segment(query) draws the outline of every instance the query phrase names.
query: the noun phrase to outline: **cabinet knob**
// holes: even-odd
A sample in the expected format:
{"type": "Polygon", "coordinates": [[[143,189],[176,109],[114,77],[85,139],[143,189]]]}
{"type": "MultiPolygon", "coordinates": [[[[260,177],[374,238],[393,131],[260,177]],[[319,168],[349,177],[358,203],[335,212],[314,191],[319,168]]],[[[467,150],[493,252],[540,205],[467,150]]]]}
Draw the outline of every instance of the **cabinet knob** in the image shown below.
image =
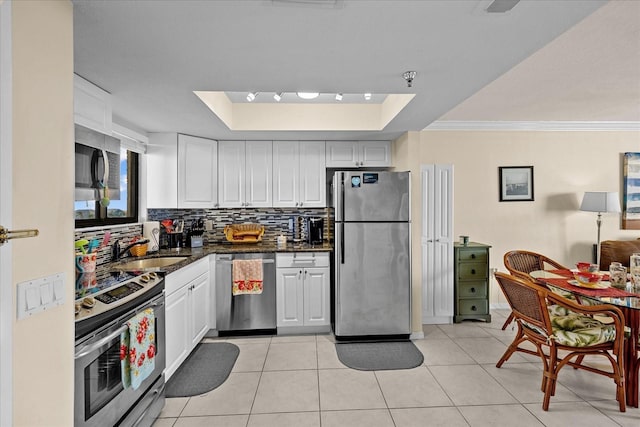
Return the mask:
{"type": "Polygon", "coordinates": [[[472,269],[471,272],[471,274],[476,274],[476,270],[474,269],[472,269]]]}
{"type": "Polygon", "coordinates": [[[469,290],[473,293],[477,292],[476,291],[474,287],[473,287],[469,290]]]}
{"type": "Polygon", "coordinates": [[[477,307],[475,305],[471,307],[472,312],[473,311],[477,311],[477,307]]]}
{"type": "Polygon", "coordinates": [[[476,258],[476,255],[475,254],[471,254],[471,258],[474,259],[476,258]]]}

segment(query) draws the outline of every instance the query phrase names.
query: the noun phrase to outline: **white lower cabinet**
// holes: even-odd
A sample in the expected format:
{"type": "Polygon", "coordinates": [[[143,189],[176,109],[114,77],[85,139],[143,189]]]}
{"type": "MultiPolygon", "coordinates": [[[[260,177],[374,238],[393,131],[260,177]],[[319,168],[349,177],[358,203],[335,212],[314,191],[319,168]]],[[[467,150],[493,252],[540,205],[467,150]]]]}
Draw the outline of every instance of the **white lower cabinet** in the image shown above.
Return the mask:
{"type": "Polygon", "coordinates": [[[330,305],[329,288],[330,282],[329,253],[324,252],[280,253],[276,255],[276,270],[277,278],[276,282],[277,298],[277,324],[278,334],[285,333],[324,332],[330,330],[330,305]]]}
{"type": "Polygon", "coordinates": [[[209,330],[210,312],[210,278],[208,258],[204,258],[168,275],[165,280],[166,304],[166,361],[165,376],[167,380],[172,376],[199,342],[209,330]]]}

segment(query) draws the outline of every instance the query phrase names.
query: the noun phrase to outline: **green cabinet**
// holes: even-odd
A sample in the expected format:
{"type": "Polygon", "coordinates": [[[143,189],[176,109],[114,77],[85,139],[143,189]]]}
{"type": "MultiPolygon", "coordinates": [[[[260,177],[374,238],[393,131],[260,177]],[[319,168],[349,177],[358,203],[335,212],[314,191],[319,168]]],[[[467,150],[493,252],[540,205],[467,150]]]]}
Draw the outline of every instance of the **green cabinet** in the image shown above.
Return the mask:
{"type": "Polygon", "coordinates": [[[455,283],[454,290],[455,305],[454,322],[458,323],[463,320],[472,319],[483,320],[487,322],[491,322],[491,316],[489,310],[489,252],[490,246],[481,243],[469,242],[466,246],[458,243],[454,244],[454,279],[455,283]]]}

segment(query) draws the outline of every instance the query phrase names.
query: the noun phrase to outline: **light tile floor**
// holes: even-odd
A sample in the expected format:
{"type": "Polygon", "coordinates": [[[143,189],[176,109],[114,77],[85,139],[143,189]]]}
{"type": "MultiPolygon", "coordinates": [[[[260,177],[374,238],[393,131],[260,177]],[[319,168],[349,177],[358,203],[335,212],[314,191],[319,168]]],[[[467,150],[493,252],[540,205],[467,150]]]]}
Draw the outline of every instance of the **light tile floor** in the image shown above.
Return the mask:
{"type": "Polygon", "coordinates": [[[552,397],[549,412],[544,412],[541,407],[543,395],[539,390],[541,379],[541,363],[536,357],[520,353],[515,355],[499,370],[494,366],[512,339],[514,331],[510,326],[505,332],[500,329],[508,313],[504,310],[493,310],[493,323],[472,322],[450,325],[424,325],[425,339],[413,341],[424,354],[424,364],[411,370],[379,371],[360,371],[347,368],[337,359],[332,335],[283,336],[218,339],[232,342],[240,348],[240,353],[232,372],[226,382],[217,389],[200,396],[167,399],[166,406],[153,427],[219,427],[335,427],[508,426],[640,426],[640,408],[628,408],[626,413],[619,413],[613,380],[580,370],[566,368],[561,371],[556,395],[552,397]]]}

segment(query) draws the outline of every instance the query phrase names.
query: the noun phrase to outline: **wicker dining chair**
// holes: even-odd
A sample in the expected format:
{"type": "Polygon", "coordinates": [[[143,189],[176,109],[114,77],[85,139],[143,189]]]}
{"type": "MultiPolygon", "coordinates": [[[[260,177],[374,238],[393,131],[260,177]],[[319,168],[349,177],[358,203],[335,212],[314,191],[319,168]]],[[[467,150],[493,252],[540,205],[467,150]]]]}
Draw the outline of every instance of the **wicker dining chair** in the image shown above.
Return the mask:
{"type": "Polygon", "coordinates": [[[626,402],[624,376],[624,316],[620,309],[609,304],[588,306],[583,306],[556,294],[531,280],[497,272],[495,276],[498,283],[511,307],[518,328],[515,338],[496,365],[499,369],[515,351],[538,355],[543,361],[543,376],[541,389],[544,393],[543,410],[547,411],[549,407],[550,397],[554,395],[559,371],[567,364],[577,369],[582,369],[612,378],[616,385],[616,396],[621,413],[626,411],[626,402]],[[580,364],[581,359],[587,355],[599,355],[608,359],[612,368],[611,372],[591,366],[580,364]],[[595,314],[601,314],[614,319],[611,324],[602,323],[592,317],[595,314]],[[519,346],[527,341],[535,346],[536,352],[519,346]],[[563,352],[561,357],[559,351],[563,352]]]}
{"type": "MultiPolygon", "coordinates": [[[[506,253],[503,258],[504,265],[512,275],[526,279],[532,279],[529,275],[532,271],[543,270],[547,267],[551,267],[560,270],[568,270],[568,268],[553,260],[541,254],[524,250],[514,250],[506,253]]],[[[503,331],[513,321],[513,313],[511,313],[506,320],[502,327],[503,331]]]]}

